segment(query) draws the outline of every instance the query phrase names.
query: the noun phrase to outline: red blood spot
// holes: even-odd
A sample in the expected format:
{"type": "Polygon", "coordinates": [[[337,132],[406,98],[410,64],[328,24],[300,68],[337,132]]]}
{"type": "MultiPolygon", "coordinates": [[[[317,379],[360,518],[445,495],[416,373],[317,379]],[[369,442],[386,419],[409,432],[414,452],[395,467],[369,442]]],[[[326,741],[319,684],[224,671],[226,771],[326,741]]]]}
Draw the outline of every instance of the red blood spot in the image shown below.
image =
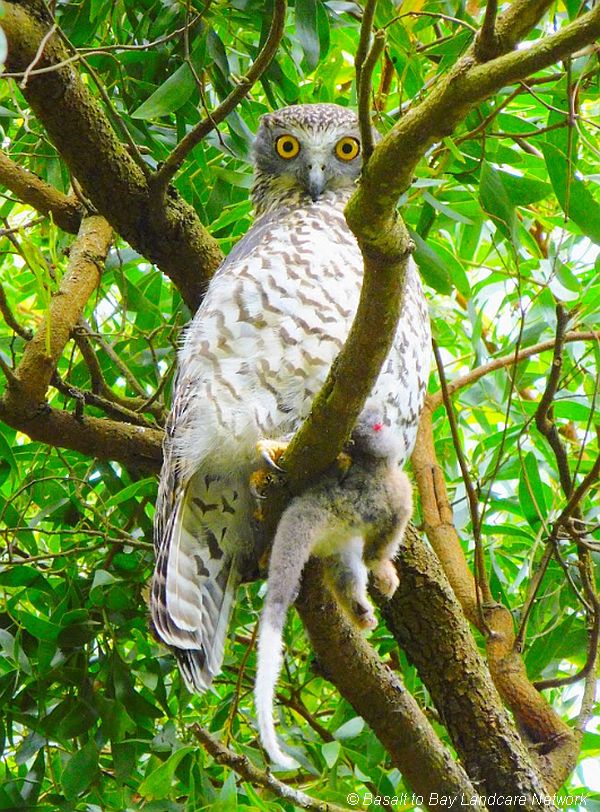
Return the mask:
{"type": "Polygon", "coordinates": [[[381,423],[374,423],[372,429],[376,432],[380,432],[383,428],[383,424],[381,423]]]}

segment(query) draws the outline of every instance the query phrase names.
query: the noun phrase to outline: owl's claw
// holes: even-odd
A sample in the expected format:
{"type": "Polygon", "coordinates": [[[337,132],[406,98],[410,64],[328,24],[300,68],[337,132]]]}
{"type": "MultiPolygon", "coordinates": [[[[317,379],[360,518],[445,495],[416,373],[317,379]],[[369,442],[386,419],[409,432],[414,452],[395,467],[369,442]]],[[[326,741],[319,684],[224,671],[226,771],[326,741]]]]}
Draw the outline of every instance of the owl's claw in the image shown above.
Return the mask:
{"type": "Polygon", "coordinates": [[[249,481],[249,489],[253,498],[257,500],[262,500],[266,498],[266,492],[273,479],[273,475],[271,471],[264,469],[255,470],[250,476],[249,481]]]}
{"type": "Polygon", "coordinates": [[[282,472],[284,469],[277,464],[279,460],[287,448],[288,444],[289,443],[278,440],[263,439],[256,444],[256,448],[261,457],[265,460],[270,467],[282,472]]]}

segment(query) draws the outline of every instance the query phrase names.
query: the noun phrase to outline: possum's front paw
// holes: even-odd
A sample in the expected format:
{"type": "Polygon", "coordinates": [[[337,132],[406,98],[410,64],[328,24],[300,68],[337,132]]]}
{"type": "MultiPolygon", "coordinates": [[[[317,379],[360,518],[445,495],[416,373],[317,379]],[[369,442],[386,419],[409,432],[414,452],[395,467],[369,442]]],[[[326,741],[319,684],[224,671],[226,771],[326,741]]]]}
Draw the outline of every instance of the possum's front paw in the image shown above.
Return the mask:
{"type": "Polygon", "coordinates": [[[388,599],[392,597],[399,585],[399,578],[394,565],[392,561],[388,560],[375,562],[371,568],[375,585],[381,594],[388,599]]]}

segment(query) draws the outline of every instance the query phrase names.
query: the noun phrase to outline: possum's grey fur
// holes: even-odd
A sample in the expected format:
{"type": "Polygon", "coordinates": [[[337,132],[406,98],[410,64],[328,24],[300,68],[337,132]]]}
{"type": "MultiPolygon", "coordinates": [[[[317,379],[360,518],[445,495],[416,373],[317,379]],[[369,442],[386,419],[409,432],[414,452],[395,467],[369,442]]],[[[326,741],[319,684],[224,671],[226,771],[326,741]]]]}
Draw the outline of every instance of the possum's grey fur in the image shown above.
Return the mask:
{"type": "Polygon", "coordinates": [[[376,587],[389,599],[399,584],[393,561],[412,511],[412,493],[408,478],[398,467],[399,445],[391,429],[382,422],[380,409],[370,408],[363,412],[352,435],[352,466],[341,480],[339,473],[329,473],[320,482],[292,501],[281,517],[271,550],[266,597],[259,625],[257,673],[255,687],[255,701],[260,734],[263,745],[274,763],[288,769],[297,766],[295,761],[283,753],[276,738],[273,716],[274,691],[282,663],[282,634],[288,609],[297,596],[304,566],[311,555],[319,556],[326,565],[327,578],[340,602],[353,621],[362,628],[373,628],[377,622],[367,593],[368,571],[372,573],[376,587]]]}

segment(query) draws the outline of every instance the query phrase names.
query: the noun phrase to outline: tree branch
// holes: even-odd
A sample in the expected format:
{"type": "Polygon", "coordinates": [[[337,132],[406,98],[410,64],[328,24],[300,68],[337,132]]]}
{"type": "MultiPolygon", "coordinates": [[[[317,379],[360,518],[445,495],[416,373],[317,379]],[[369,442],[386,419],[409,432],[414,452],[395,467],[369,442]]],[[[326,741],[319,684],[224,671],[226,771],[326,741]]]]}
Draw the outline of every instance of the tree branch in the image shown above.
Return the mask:
{"type": "Polygon", "coordinates": [[[411,695],[396,676],[379,659],[362,634],[348,620],[323,580],[321,563],[312,558],[306,566],[297,607],[307,630],[321,670],[372,728],[413,790],[427,798],[432,791],[454,797],[473,793],[472,786],[462,767],[454,760],[411,695]]]}
{"type": "Polygon", "coordinates": [[[8,404],[6,398],[0,398],[0,420],[25,434],[31,439],[53,446],[71,449],[90,457],[108,460],[117,460],[124,465],[150,473],[158,473],[162,462],[162,444],[163,432],[156,429],[146,428],[112,420],[85,416],[79,417],[69,412],[43,406],[35,416],[26,416],[15,401],[8,404]]]}
{"type": "Polygon", "coordinates": [[[219,742],[207,729],[198,724],[194,724],[191,728],[193,734],[204,748],[218,763],[229,767],[243,779],[253,785],[267,789],[277,797],[303,809],[311,810],[313,812],[348,812],[347,808],[340,807],[336,804],[317,800],[275,778],[270,771],[263,771],[258,768],[245,756],[240,755],[219,742]]]}
{"type": "Polygon", "coordinates": [[[181,166],[189,152],[237,107],[268,68],[276,54],[283,35],[287,5],[286,0],[275,0],[271,25],[265,43],[245,76],[240,79],[236,87],[215,110],[191,129],[176,146],[154,175],[151,182],[154,191],[160,195],[164,194],[170,181],[181,166]]]}
{"type": "Polygon", "coordinates": [[[557,325],[552,364],[544,392],[541,398],[535,414],[535,423],[541,434],[546,438],[554,453],[556,460],[562,489],[567,498],[572,494],[572,482],[566,449],[559,435],[556,425],[551,418],[553,402],[558,390],[563,362],[563,350],[565,342],[566,330],[569,320],[569,315],[562,304],[557,304],[556,309],[557,325]]]}
{"type": "Polygon", "coordinates": [[[71,247],[68,267],[57,293],[52,299],[48,312],[35,335],[27,344],[15,374],[18,382],[18,386],[9,386],[7,401],[28,414],[36,414],[45,400],[46,392],[59,360],[75,326],[79,323],[84,307],[100,281],[101,272],[112,238],[112,229],[103,217],[93,216],[83,220],[77,237],[71,247]]]}
{"type": "MultiPolygon", "coordinates": [[[[69,54],[57,34],[49,38],[39,63],[40,68],[56,66],[53,72],[30,74],[23,94],[72,173],[82,185],[91,202],[123,238],[170,277],[191,309],[195,310],[201,299],[206,282],[223,258],[217,243],[206,231],[192,207],[173,189],[166,198],[157,201],[146,176],[117,137],[107,117],[72,65],[64,63],[69,54]]],[[[19,0],[5,3],[2,25],[9,42],[8,70],[22,72],[32,63],[41,42],[52,24],[42,0],[19,0]]]]}
{"type": "MultiPolygon", "coordinates": [[[[546,351],[553,350],[555,345],[555,338],[545,341],[500,357],[480,366],[449,382],[447,386],[449,395],[469,386],[476,382],[486,375],[499,369],[519,363],[523,360],[546,351]]],[[[594,331],[572,331],[566,333],[564,337],[565,343],[579,341],[600,340],[600,332],[594,331]]],[[[442,390],[428,395],[428,408],[433,412],[442,404],[442,390]]]]}
{"type": "Polygon", "coordinates": [[[564,755],[576,752],[575,735],[530,683],[522,658],[516,648],[512,616],[508,610],[500,604],[488,603],[482,605],[485,624],[481,623],[473,580],[453,522],[453,514],[443,474],[437,458],[434,444],[430,405],[426,403],[420,422],[417,440],[412,458],[412,464],[421,500],[425,532],[468,619],[486,635],[487,654],[491,674],[497,689],[514,714],[520,728],[533,743],[544,743],[549,753],[549,762],[563,781],[573,765],[572,758],[564,755]]]}
{"type": "Polygon", "coordinates": [[[382,599],[373,591],[388,626],[419,672],[449,733],[468,774],[478,778],[478,791],[482,794],[498,792],[509,795],[523,795],[529,797],[536,792],[543,792],[544,779],[539,779],[534,757],[529,754],[510,721],[471,633],[468,624],[436,557],[432,555],[413,526],[409,526],[397,557],[400,585],[390,602],[382,599]]]}
{"type": "Polygon", "coordinates": [[[485,622],[480,601],[490,602],[492,598],[487,576],[481,533],[481,520],[478,497],[472,482],[460,441],[456,416],[448,391],[442,359],[437,343],[433,339],[433,348],[440,381],[442,395],[450,428],[453,443],[466,491],[471,519],[472,531],[475,547],[476,595],[478,602],[478,610],[481,622],[485,627],[485,622]]]}
{"type": "Polygon", "coordinates": [[[358,110],[363,156],[363,162],[367,162],[372,154],[374,146],[373,131],[371,119],[372,76],[377,63],[385,47],[385,31],[378,31],[374,36],[372,45],[364,62],[361,67],[360,82],[358,89],[358,110]]]}
{"type": "Polygon", "coordinates": [[[0,283],[0,311],[8,327],[15,333],[28,342],[32,337],[33,333],[30,328],[23,327],[18,321],[11,309],[3,287],[0,283]]]}
{"type": "Polygon", "coordinates": [[[500,51],[500,46],[498,38],[495,31],[498,6],[497,0],[487,0],[486,5],[483,23],[479,31],[474,44],[474,52],[478,61],[484,62],[498,55],[500,51]]]}
{"type": "Polygon", "coordinates": [[[4,152],[0,150],[0,185],[4,185],[24,203],[31,206],[44,215],[51,215],[53,220],[60,228],[69,233],[77,233],[83,214],[83,208],[79,200],[73,196],[66,196],[42,180],[33,173],[13,162],[4,152]]]}

